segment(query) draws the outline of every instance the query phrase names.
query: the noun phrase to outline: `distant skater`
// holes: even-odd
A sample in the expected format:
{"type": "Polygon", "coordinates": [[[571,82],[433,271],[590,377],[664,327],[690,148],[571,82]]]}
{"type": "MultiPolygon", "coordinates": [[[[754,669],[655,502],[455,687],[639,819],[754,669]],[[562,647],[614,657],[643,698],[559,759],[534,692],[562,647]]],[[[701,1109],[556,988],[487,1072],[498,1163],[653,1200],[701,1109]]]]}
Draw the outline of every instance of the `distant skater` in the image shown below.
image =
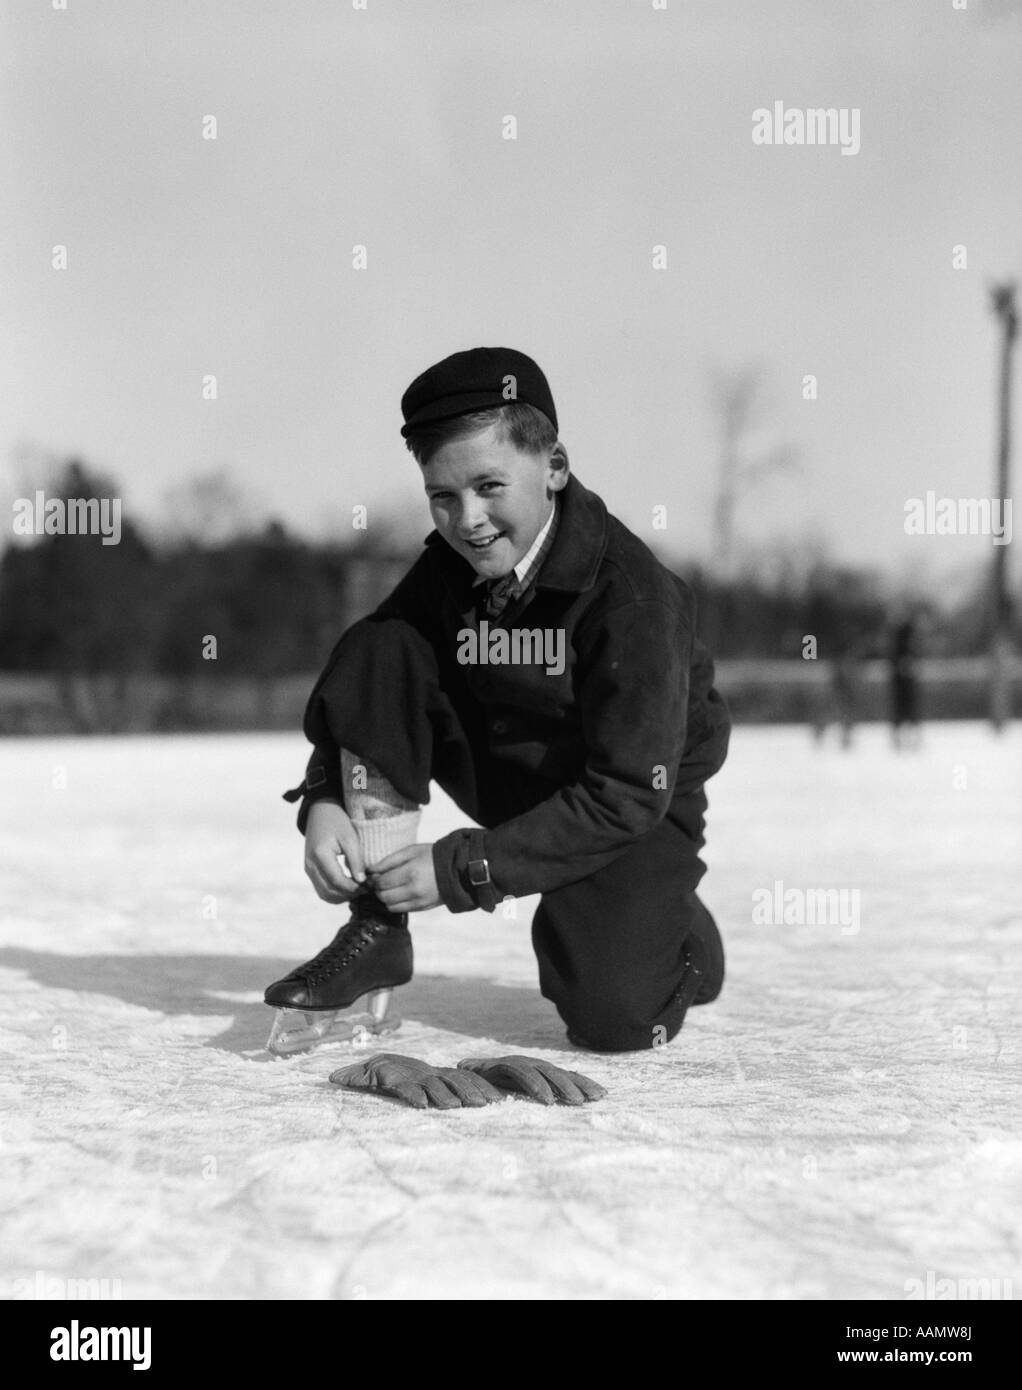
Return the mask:
{"type": "Polygon", "coordinates": [[[821,744],[831,723],[838,727],[841,748],[846,750],[852,748],[859,701],[858,681],[859,649],[852,640],[842,639],[837,646],[826,673],[826,684],[819,688],[813,724],[813,730],[816,741],[821,744]]]}
{"type": "Polygon", "coordinates": [[[919,709],[919,684],[916,662],[918,654],[918,628],[916,616],[909,614],[896,623],[892,631],[889,652],[892,737],[895,748],[900,750],[918,747],[921,740],[919,709]]]}

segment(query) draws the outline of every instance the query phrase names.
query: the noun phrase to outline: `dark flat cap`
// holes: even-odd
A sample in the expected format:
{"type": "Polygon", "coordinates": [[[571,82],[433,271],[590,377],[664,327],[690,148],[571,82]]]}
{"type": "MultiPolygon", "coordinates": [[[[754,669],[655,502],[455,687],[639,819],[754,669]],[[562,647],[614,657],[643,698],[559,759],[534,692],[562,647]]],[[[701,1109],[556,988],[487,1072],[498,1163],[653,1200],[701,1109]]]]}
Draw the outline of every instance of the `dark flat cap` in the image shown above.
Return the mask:
{"type": "Polygon", "coordinates": [[[405,438],[415,427],[475,411],[516,402],[529,404],[543,412],[557,430],[557,417],[549,385],[539,366],[528,356],[513,349],[498,347],[480,347],[456,353],[429,368],[414,380],[402,397],[401,408],[405,423],[400,433],[405,438]]]}

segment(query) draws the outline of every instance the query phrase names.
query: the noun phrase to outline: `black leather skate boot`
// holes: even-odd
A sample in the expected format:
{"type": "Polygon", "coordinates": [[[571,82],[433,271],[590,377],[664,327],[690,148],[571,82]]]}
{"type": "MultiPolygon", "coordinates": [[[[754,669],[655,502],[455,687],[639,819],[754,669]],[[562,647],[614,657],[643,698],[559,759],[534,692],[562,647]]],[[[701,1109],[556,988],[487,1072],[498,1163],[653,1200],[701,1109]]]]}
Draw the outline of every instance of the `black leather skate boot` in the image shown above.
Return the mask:
{"type": "Polygon", "coordinates": [[[336,1010],[349,1007],[367,993],[408,983],[413,975],[413,953],[407,914],[390,913],[375,895],[367,894],[352,899],[350,921],[340,928],[332,942],[310,960],[270,986],[265,993],[265,1003],[276,1007],[309,1011],[336,1010]]]}
{"type": "Polygon", "coordinates": [[[272,1052],[284,1055],[309,1048],[326,1039],[356,1040],[397,1027],[397,1021],[387,1017],[391,990],[410,981],[413,974],[413,953],[407,914],[390,913],[376,896],[367,893],[352,900],[350,920],[340,928],[332,942],[311,959],[265,990],[264,1002],[280,1010],[266,1047],[272,1052]],[[344,1012],[365,996],[365,1008],[361,1013],[344,1012]]]}

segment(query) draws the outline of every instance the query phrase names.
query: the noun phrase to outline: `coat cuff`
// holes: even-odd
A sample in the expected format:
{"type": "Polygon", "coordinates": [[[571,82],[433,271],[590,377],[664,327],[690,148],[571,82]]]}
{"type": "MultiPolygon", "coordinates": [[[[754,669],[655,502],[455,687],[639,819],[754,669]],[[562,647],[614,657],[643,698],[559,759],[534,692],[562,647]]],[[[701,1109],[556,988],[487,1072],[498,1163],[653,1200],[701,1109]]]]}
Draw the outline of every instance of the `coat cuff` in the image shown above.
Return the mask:
{"type": "Polygon", "coordinates": [[[339,759],[331,756],[328,750],[316,748],[310,758],[303,782],[298,786],[282,794],[284,800],[293,803],[301,799],[297,820],[298,829],[304,835],[311,806],[318,800],[332,799],[344,804],[339,759]]]}
{"type": "Polygon", "coordinates": [[[478,829],[454,831],[433,844],[433,860],[438,889],[444,905],[453,913],[482,909],[492,913],[501,897],[491,879],[486,852],[484,831],[478,829]]]}

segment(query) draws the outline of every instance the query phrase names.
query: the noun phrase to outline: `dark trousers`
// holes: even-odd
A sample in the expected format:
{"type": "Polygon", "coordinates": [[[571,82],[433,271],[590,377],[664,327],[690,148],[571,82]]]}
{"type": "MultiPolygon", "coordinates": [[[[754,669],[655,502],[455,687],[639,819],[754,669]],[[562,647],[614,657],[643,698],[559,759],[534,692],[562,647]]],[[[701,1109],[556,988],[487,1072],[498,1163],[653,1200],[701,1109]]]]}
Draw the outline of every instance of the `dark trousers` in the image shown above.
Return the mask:
{"type": "MultiPolygon", "coordinates": [[[[643,1050],[666,1042],[678,1034],[689,1006],[714,1000],[724,981],[724,952],[716,924],[694,890],[705,869],[699,858],[706,798],[701,790],[673,800],[667,817],[613,862],[582,880],[544,893],[531,926],[541,991],[554,1004],[575,1040],[600,1051],[643,1050]]],[[[488,828],[527,811],[556,791],[549,781],[492,755],[487,745],[484,712],[477,702],[459,694],[456,680],[443,689],[435,650],[405,621],[365,619],[345,633],[333,671],[320,691],[331,736],[339,745],[375,764],[400,792],[420,803],[427,801],[429,781],[434,779],[469,818],[488,828]]]]}

